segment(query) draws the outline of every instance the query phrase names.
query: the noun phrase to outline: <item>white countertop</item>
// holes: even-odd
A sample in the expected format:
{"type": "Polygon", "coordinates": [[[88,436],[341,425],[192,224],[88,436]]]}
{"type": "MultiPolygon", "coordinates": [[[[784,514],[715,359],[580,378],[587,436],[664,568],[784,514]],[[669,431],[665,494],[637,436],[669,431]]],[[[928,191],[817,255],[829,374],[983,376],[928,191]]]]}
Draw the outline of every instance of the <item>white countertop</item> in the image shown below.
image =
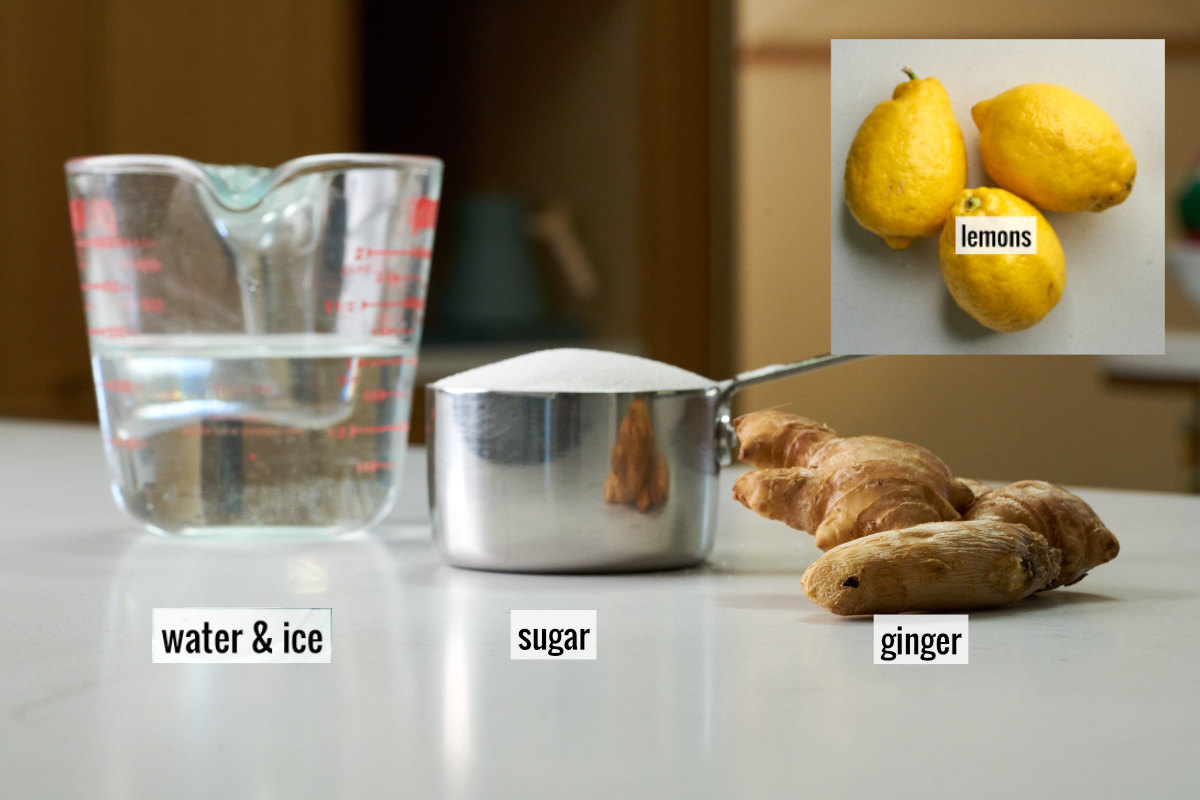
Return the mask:
{"type": "Polygon", "coordinates": [[[0,422],[0,794],[15,798],[324,798],[687,797],[997,797],[1175,798],[1200,796],[1200,692],[1200,641],[1200,498],[1108,491],[1082,492],[1121,539],[1122,554],[1076,586],[1037,596],[1014,608],[971,615],[969,666],[873,666],[870,620],[839,619],[807,602],[798,577],[819,553],[808,538],[722,499],[716,550],[706,567],[678,572],[617,576],[536,576],[465,571],[442,564],[433,550],[424,516],[421,452],[414,453],[400,511],[374,534],[335,541],[263,544],[177,541],[141,534],[117,511],[108,494],[99,434],[92,427],[0,422]],[[334,660],[328,665],[187,665],[150,663],[151,609],[183,606],[332,607],[334,660]],[[598,611],[599,658],[595,661],[511,661],[507,648],[510,609],[586,608],[598,611]]]}

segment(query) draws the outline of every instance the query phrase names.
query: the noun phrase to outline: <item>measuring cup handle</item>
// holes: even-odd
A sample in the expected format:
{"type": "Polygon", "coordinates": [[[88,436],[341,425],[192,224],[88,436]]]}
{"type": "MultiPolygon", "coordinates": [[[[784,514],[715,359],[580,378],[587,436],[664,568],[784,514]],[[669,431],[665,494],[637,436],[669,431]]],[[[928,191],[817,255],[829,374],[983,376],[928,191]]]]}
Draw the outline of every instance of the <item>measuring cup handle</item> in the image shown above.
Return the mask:
{"type": "Polygon", "coordinates": [[[719,384],[718,413],[716,437],[718,461],[723,466],[731,464],[739,448],[736,432],[732,424],[731,409],[733,394],[748,386],[866,357],[862,355],[825,354],[796,362],[770,365],[741,373],[719,384]]]}

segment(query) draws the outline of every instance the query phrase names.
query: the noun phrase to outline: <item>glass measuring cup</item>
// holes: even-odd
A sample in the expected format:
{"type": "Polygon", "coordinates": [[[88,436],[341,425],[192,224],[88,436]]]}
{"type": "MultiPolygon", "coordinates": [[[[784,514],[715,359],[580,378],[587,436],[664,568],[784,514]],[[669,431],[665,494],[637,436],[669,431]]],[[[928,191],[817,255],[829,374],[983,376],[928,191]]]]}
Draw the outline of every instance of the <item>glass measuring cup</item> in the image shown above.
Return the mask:
{"type": "Polygon", "coordinates": [[[333,153],[296,159],[274,168],[208,165],[172,156],[128,155],[76,158],[66,163],[70,217],[80,272],[100,417],[114,495],[119,506],[151,531],[170,534],[284,535],[337,533],[367,528],[387,514],[399,485],[407,444],[408,422],[441,182],[442,163],[433,158],[333,153]]]}

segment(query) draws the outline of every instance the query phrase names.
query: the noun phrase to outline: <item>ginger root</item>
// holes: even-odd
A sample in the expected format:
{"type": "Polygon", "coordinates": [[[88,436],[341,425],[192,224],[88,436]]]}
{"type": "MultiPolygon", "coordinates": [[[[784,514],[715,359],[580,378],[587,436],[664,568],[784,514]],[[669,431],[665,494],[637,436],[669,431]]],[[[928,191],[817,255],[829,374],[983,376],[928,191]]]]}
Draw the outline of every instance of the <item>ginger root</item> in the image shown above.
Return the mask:
{"type": "Polygon", "coordinates": [[[839,437],[831,428],[801,417],[775,411],[743,416],[734,422],[741,445],[740,457],[762,467],[742,475],[734,485],[734,497],[756,513],[814,534],[818,548],[827,550],[842,543],[877,532],[929,522],[957,520],[975,497],[971,489],[953,477],[948,467],[934,454],[918,445],[877,436],[839,437]]]}
{"type": "Polygon", "coordinates": [[[606,478],[604,489],[605,499],[607,503],[631,505],[644,512],[663,505],[667,500],[669,476],[665,457],[655,449],[655,435],[647,404],[643,399],[637,398],[632,401],[618,429],[617,440],[611,452],[609,473],[606,478]]]}
{"type": "Polygon", "coordinates": [[[811,452],[822,444],[837,437],[836,431],[821,423],[796,415],[776,410],[769,410],[751,414],[738,418],[734,423],[740,446],[739,458],[757,468],[800,466],[806,465],[811,452]]]}
{"type": "Polygon", "coordinates": [[[1119,542],[1086,502],[1066,489],[1044,481],[1025,480],[982,492],[963,516],[969,520],[996,520],[1021,524],[1045,536],[1051,546],[1062,550],[1062,570],[1047,589],[1074,584],[1083,578],[1089,570],[1116,557],[1119,552],[1119,542]]]}
{"type": "Polygon", "coordinates": [[[875,534],[844,543],[826,552],[804,572],[800,583],[811,601],[839,615],[966,610],[1010,605],[1049,585],[1059,573],[1062,552],[1050,545],[1046,538],[1021,525],[989,519],[930,523],[875,534]]]}
{"type": "Polygon", "coordinates": [[[737,419],[742,458],[757,467],[734,482],[734,497],[754,511],[814,535],[816,545],[827,552],[806,570],[801,583],[811,600],[839,614],[897,613],[903,611],[982,608],[1013,603],[1035,592],[1075,584],[1093,568],[1116,557],[1120,543],[1085,501],[1064,488],[1042,481],[1022,481],[994,488],[975,480],[955,478],[942,460],[918,445],[872,436],[842,438],[824,424],[774,410],[737,419]]]}

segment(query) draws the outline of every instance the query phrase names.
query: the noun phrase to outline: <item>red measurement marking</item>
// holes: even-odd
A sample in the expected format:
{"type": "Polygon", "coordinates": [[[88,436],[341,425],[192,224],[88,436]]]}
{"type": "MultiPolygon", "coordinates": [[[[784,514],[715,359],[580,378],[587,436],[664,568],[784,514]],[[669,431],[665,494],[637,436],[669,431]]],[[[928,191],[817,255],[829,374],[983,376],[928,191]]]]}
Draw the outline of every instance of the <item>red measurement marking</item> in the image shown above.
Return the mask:
{"type": "Polygon", "coordinates": [[[276,386],[265,384],[261,384],[250,387],[253,395],[260,396],[272,395],[276,393],[276,386]]]}
{"type": "Polygon", "coordinates": [[[355,464],[355,472],[358,474],[373,474],[382,469],[391,469],[396,465],[392,462],[380,462],[372,460],[360,461],[355,464]]]}
{"type": "MultiPolygon", "coordinates": [[[[365,264],[359,265],[344,264],[341,271],[343,276],[362,275],[370,274],[373,268],[369,265],[365,264]]],[[[356,257],[360,257],[358,255],[356,250],[356,257]]]]}
{"type": "Polygon", "coordinates": [[[364,390],[362,398],[364,402],[381,402],[389,398],[399,398],[407,396],[407,392],[401,391],[391,391],[383,389],[373,389],[369,390],[364,390]]]}
{"type": "Polygon", "coordinates": [[[111,293],[116,293],[126,291],[131,288],[128,284],[124,284],[114,280],[109,281],[86,283],[81,284],[81,289],[88,291],[97,291],[111,293]]]}
{"type": "Polygon", "coordinates": [[[402,423],[393,425],[371,426],[341,425],[327,429],[328,438],[340,440],[361,435],[373,435],[388,432],[397,432],[406,433],[409,429],[409,423],[402,423]]]}
{"type": "Polygon", "coordinates": [[[432,253],[431,249],[427,248],[385,249],[380,249],[358,246],[355,250],[354,260],[362,260],[366,258],[377,257],[409,257],[427,259],[431,257],[432,253]]]}
{"type": "Polygon", "coordinates": [[[354,301],[342,301],[326,300],[324,303],[324,310],[326,314],[332,314],[342,312],[350,312],[355,310],[355,306],[354,301]]]}
{"type": "Polygon", "coordinates": [[[418,356],[406,356],[408,357],[388,358],[364,358],[360,359],[360,366],[416,366],[418,362],[418,356]]]}
{"type": "Polygon", "coordinates": [[[111,202],[105,198],[74,198],[69,201],[69,211],[73,233],[78,234],[91,230],[110,235],[115,235],[117,231],[115,211],[111,202]]]}
{"type": "Polygon", "coordinates": [[[134,333],[133,330],[123,326],[109,326],[111,327],[87,329],[87,334],[90,336],[119,339],[134,333]]]}
{"type": "Polygon", "coordinates": [[[377,283],[388,285],[395,285],[418,281],[422,280],[421,276],[407,273],[397,273],[392,271],[384,270],[376,274],[377,283]]]}
{"type": "Polygon", "coordinates": [[[250,453],[248,456],[248,460],[252,462],[256,462],[258,459],[258,455],[255,453],[250,453]]]}
{"type": "Polygon", "coordinates": [[[132,437],[127,439],[123,438],[113,437],[107,440],[111,446],[118,449],[133,450],[139,450],[148,447],[148,440],[132,437]]]}
{"type": "Polygon", "coordinates": [[[399,301],[369,301],[365,300],[361,301],[361,308],[368,308],[372,307],[381,308],[397,308],[420,309],[424,307],[424,301],[419,298],[407,298],[399,301]]]}
{"type": "Polygon", "coordinates": [[[116,393],[125,394],[134,393],[140,391],[143,385],[139,384],[135,384],[127,379],[113,379],[100,384],[105,390],[116,393]]]}
{"type": "Polygon", "coordinates": [[[409,429],[409,423],[401,423],[392,425],[368,426],[363,427],[352,425],[349,426],[349,434],[351,437],[359,435],[372,435],[390,432],[395,432],[406,433],[409,429]]]}
{"type": "Polygon", "coordinates": [[[110,236],[102,236],[76,240],[76,248],[107,249],[149,249],[155,246],[155,239],[138,239],[110,236]]]}
{"type": "Polygon", "coordinates": [[[143,311],[149,313],[163,313],[165,310],[165,302],[163,298],[159,297],[144,297],[139,300],[138,307],[143,311]]]}
{"type": "Polygon", "coordinates": [[[72,230],[73,232],[77,233],[85,229],[87,225],[86,210],[86,201],[81,198],[73,198],[69,200],[68,207],[72,230]]]}
{"type": "Polygon", "coordinates": [[[371,335],[395,335],[402,336],[411,335],[414,331],[410,328],[382,327],[378,327],[371,330],[371,335]]]}
{"type": "Polygon", "coordinates": [[[437,200],[426,197],[420,197],[411,201],[409,213],[411,231],[414,236],[423,229],[433,229],[436,223],[439,204],[437,200]]]}
{"type": "MultiPolygon", "coordinates": [[[[107,258],[97,263],[91,263],[81,259],[78,267],[80,271],[85,271],[90,265],[99,267],[109,265],[126,272],[136,272],[144,274],[156,273],[162,270],[162,263],[158,258],[150,257],[140,257],[136,258],[123,258],[119,259],[107,258]]],[[[126,242],[135,240],[122,240],[126,242]]]]}

